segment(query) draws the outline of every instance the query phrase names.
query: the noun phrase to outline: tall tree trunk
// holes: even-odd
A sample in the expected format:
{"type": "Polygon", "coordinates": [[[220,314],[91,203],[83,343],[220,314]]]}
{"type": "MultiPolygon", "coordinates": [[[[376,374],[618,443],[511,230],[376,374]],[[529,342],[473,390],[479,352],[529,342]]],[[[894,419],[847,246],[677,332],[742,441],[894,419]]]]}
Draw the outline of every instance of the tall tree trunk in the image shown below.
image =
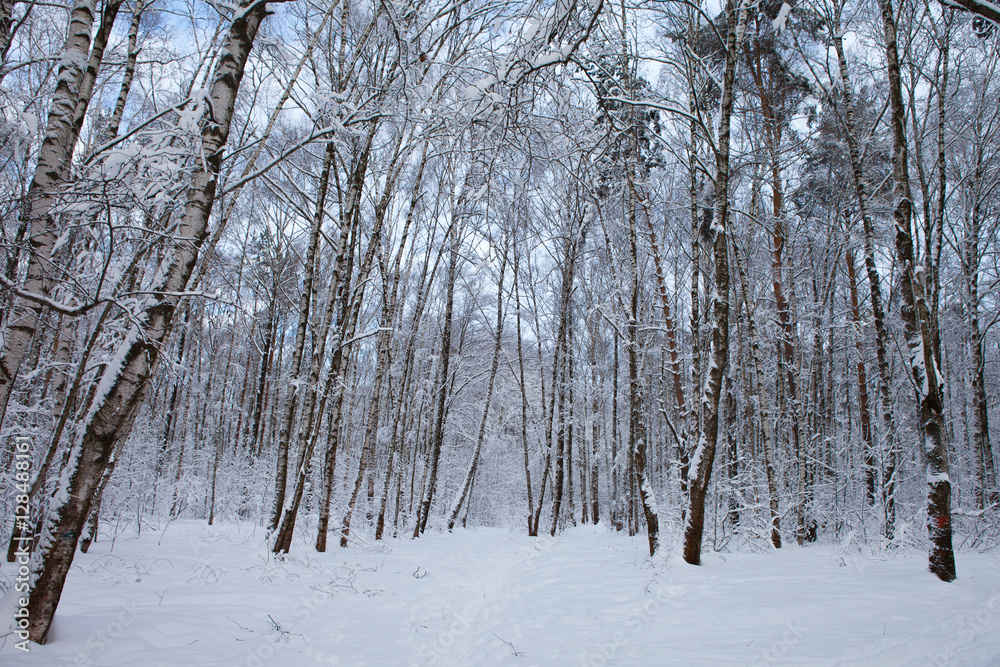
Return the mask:
{"type": "Polygon", "coordinates": [[[980,462],[981,475],[978,481],[982,492],[984,504],[993,507],[1000,503],[1000,491],[997,487],[996,468],[990,440],[988,411],[989,405],[985,379],[985,356],[983,352],[983,336],[979,330],[978,307],[971,307],[970,328],[972,359],[973,419],[973,454],[980,462]]]}
{"type": "MultiPolygon", "coordinates": [[[[433,266],[431,262],[431,253],[425,253],[419,278],[415,309],[412,318],[412,328],[406,344],[402,362],[402,378],[396,399],[401,411],[406,400],[415,377],[418,372],[414,362],[418,335],[431,286],[434,282],[442,258],[448,250],[443,244],[438,244],[438,250],[434,255],[433,266]]],[[[412,456],[409,461],[411,469],[409,491],[408,513],[412,514],[419,445],[412,449],[412,456]]],[[[406,428],[394,428],[392,441],[389,446],[398,451],[403,451],[400,436],[407,432],[406,428]]],[[[422,400],[413,419],[417,424],[414,442],[419,443],[423,442],[420,436],[420,415],[424,414],[424,403],[422,400]]],[[[419,195],[415,194],[411,207],[412,214],[419,195]]],[[[431,239],[435,238],[436,226],[432,221],[431,239]]],[[[423,493],[423,481],[417,501],[419,503],[423,493]]],[[[419,528],[419,508],[417,514],[417,528],[419,528]]],[[[397,506],[400,499],[397,493],[397,506]]],[[[398,520],[398,506],[396,514],[398,520]]]]}
{"type": "Polygon", "coordinates": [[[746,311],[752,362],[755,381],[751,382],[752,398],[756,405],[763,433],[763,449],[770,516],[770,538],[775,549],[781,548],[779,504],[775,464],[774,444],[769,401],[766,394],[760,338],[756,323],[755,314],[749,296],[748,281],[737,246],[733,243],[733,252],[739,277],[744,306],[746,311]]]}
{"type": "Polygon", "coordinates": [[[606,441],[606,430],[600,430],[598,424],[606,426],[602,403],[597,398],[598,385],[596,371],[596,326],[592,348],[594,353],[591,359],[592,378],[593,384],[592,411],[591,415],[592,423],[591,443],[589,452],[590,462],[590,483],[591,521],[596,525],[600,520],[599,483],[599,461],[600,457],[599,444],[603,437],[606,441]],[[599,421],[598,417],[599,412],[601,416],[599,421]]]}
{"type": "MultiPolygon", "coordinates": [[[[448,231],[449,241],[449,261],[446,278],[446,286],[444,324],[441,341],[441,363],[440,376],[436,389],[438,393],[434,427],[431,444],[429,466],[426,473],[428,477],[427,488],[421,495],[419,514],[413,537],[417,537],[426,530],[437,482],[439,462],[444,438],[444,424],[449,383],[449,371],[452,343],[454,297],[455,285],[458,269],[458,258],[464,219],[464,210],[459,210],[448,231]]],[[[469,183],[464,186],[465,191],[458,201],[459,209],[464,209],[469,183]]]]}
{"type": "Polygon", "coordinates": [[[783,276],[785,259],[785,247],[788,235],[784,211],[784,187],[781,171],[781,147],[786,121],[781,102],[787,93],[783,89],[784,82],[781,77],[775,77],[765,63],[762,43],[759,39],[754,41],[753,47],[747,46],[748,59],[763,117],[763,132],[768,153],[772,207],[770,213],[773,226],[771,230],[771,262],[772,286],[779,323],[780,337],[776,342],[779,373],[785,380],[784,393],[779,392],[779,410],[790,417],[789,433],[793,450],[798,462],[799,489],[796,510],[796,540],[801,546],[805,536],[805,489],[806,459],[801,428],[801,406],[796,369],[796,343],[791,314],[790,298],[794,301],[794,280],[790,284],[789,297],[785,296],[783,276]],[[787,395],[787,406],[780,400],[787,395]]]}
{"type": "Polygon", "coordinates": [[[971,441],[973,458],[976,462],[977,482],[977,501],[981,509],[1000,502],[1000,491],[997,487],[996,471],[989,433],[989,402],[986,389],[985,374],[984,333],[980,324],[981,299],[979,285],[979,277],[983,256],[980,240],[982,233],[983,204],[985,199],[983,189],[987,168],[984,153],[986,140],[983,136],[983,120],[978,120],[974,122],[977,141],[975,149],[975,166],[971,180],[968,186],[971,205],[966,215],[962,254],[962,265],[967,291],[968,350],[970,354],[972,433],[971,441]]]}
{"type": "Polygon", "coordinates": [[[575,382],[574,377],[575,364],[574,357],[574,349],[572,345],[572,333],[575,329],[571,328],[570,343],[567,360],[568,382],[566,442],[565,452],[566,466],[566,519],[571,527],[576,525],[575,510],[574,473],[573,469],[574,453],[573,445],[576,428],[574,413],[575,404],[574,395],[575,382]]]}
{"type": "MultiPolygon", "coordinates": [[[[156,366],[160,346],[169,333],[176,308],[176,297],[170,296],[185,289],[195,264],[200,247],[207,235],[207,227],[217,187],[219,169],[228,137],[237,95],[249,53],[261,23],[267,14],[265,4],[257,2],[243,6],[230,28],[206,102],[211,104],[212,115],[206,115],[201,135],[202,161],[197,162],[191,176],[182,217],[177,228],[177,238],[195,240],[180,244],[167,253],[156,275],[162,277],[153,287],[141,319],[133,324],[107,369],[102,383],[107,391],[97,396],[84,425],[84,433],[71,452],[66,470],[59,483],[38,547],[32,556],[30,590],[28,603],[30,640],[45,643],[84,523],[87,519],[94,495],[116,444],[128,435],[156,366]]],[[[89,28],[78,26],[80,32],[89,37],[89,28]]]]}
{"type": "Polygon", "coordinates": [[[611,482],[612,516],[611,521],[616,530],[620,531],[623,527],[622,516],[622,506],[619,489],[618,458],[619,451],[618,444],[619,431],[618,426],[618,400],[620,363],[619,352],[619,339],[617,332],[613,337],[612,399],[610,463],[608,467],[611,482]]]}
{"type": "Polygon", "coordinates": [[[722,82],[716,156],[716,175],[715,212],[711,227],[715,265],[715,285],[712,302],[712,326],[709,369],[701,399],[703,417],[700,437],[694,453],[688,478],[690,494],[685,529],[683,556],[687,563],[699,565],[704,526],[704,507],[717,445],[720,399],[723,379],[728,362],[729,334],[729,282],[728,242],[731,120],[734,103],[734,87],[737,57],[746,28],[748,7],[742,0],[727,0],[726,10],[728,22],[726,46],[726,59],[722,82]]]}
{"type": "Polygon", "coordinates": [[[944,434],[943,394],[944,382],[935,352],[931,316],[925,296],[925,268],[916,264],[911,226],[912,209],[905,127],[906,113],[902,96],[895,16],[891,0],[880,0],[884,31],[890,97],[889,118],[893,134],[893,164],[895,241],[897,270],[901,301],[900,314],[903,321],[911,372],[918,399],[921,436],[927,462],[927,525],[930,542],[929,569],[943,581],[952,581],[956,577],[950,509],[951,486],[944,434]]]}
{"type": "Polygon", "coordinates": [[[336,151],[336,143],[330,140],[327,144],[318,185],[317,201],[304,262],[304,274],[299,306],[299,318],[293,347],[290,373],[292,381],[289,385],[286,402],[278,437],[275,483],[275,492],[268,527],[269,532],[276,530],[284,508],[287,482],[288,454],[299,399],[303,356],[313,297],[313,286],[320,232],[325,215],[324,210],[330,175],[336,151]]]}
{"type": "Polygon", "coordinates": [[[519,284],[520,277],[519,262],[519,250],[517,242],[517,234],[515,230],[513,243],[514,263],[513,289],[515,293],[515,299],[517,330],[518,375],[521,399],[521,434],[528,506],[527,517],[527,527],[529,536],[537,536],[537,528],[534,522],[535,511],[533,502],[527,429],[528,407],[527,390],[525,380],[523,345],[521,323],[522,314],[519,284]]]}
{"type": "Polygon", "coordinates": [[[870,403],[867,384],[867,377],[863,339],[862,321],[857,290],[857,283],[854,250],[850,247],[846,250],[845,257],[849,281],[851,315],[853,324],[855,345],[858,356],[856,367],[858,386],[860,430],[865,449],[863,456],[865,471],[866,500],[870,506],[875,500],[875,445],[872,432],[870,403]]]}
{"type": "MultiPolygon", "coordinates": [[[[342,311],[341,324],[334,353],[328,371],[325,386],[318,411],[317,428],[332,388],[334,388],[334,407],[330,419],[331,427],[329,437],[330,447],[328,472],[332,477],[335,465],[336,446],[339,441],[341,430],[346,426],[342,422],[343,401],[346,391],[345,379],[350,361],[348,346],[356,328],[359,305],[358,300],[352,304],[345,301],[349,294],[344,293],[345,305],[342,311]]],[[[313,452],[318,441],[318,428],[305,443],[305,450],[300,453],[296,474],[296,481],[291,502],[285,511],[281,526],[275,540],[273,548],[274,553],[286,552],[290,549],[296,518],[308,479],[313,452]]],[[[322,544],[317,541],[317,551],[321,545],[325,551],[325,530],[322,544]]]]}
{"type": "MultiPolygon", "coordinates": [[[[37,164],[28,193],[27,224],[31,249],[23,292],[43,298],[48,297],[54,285],[57,270],[49,263],[60,231],[53,210],[61,188],[68,178],[76,141],[75,122],[91,46],[91,32],[94,19],[94,0],[78,0],[71,9],[68,35],[58,69],[57,82],[50,107],[46,131],[39,151],[37,164]]],[[[42,301],[14,295],[7,318],[0,355],[0,423],[2,423],[13,387],[24,359],[31,345],[43,308],[42,301]]]]}
{"type": "MultiPolygon", "coordinates": [[[[291,503],[284,511],[282,522],[273,547],[275,553],[289,550],[299,507],[307,480],[313,452],[318,439],[318,431],[329,393],[330,380],[346,370],[346,366],[336,368],[332,360],[325,387],[316,410],[317,387],[326,357],[327,339],[337,305],[341,304],[340,335],[334,357],[342,365],[346,352],[342,347],[354,334],[350,331],[352,315],[360,306],[355,306],[353,312],[350,290],[354,251],[360,223],[359,206],[376,125],[372,123],[358,155],[347,186],[347,199],[341,214],[340,231],[333,268],[329,283],[326,307],[314,332],[310,367],[308,371],[301,416],[302,423],[298,431],[298,462],[296,470],[296,484],[291,503]]],[[[382,217],[378,216],[372,235],[365,263],[359,278],[359,291],[354,300],[361,299],[368,269],[380,238],[382,217]]]]}
{"type": "MultiPolygon", "coordinates": [[[[689,109],[689,144],[687,149],[689,184],[689,208],[691,235],[690,330],[692,350],[692,364],[690,374],[692,397],[700,395],[703,376],[702,342],[701,283],[703,270],[701,265],[702,247],[702,227],[711,224],[712,210],[706,205],[705,175],[700,164],[699,149],[706,137],[701,136],[699,104],[699,97],[695,82],[697,66],[689,59],[687,66],[689,109]]],[[[687,498],[691,448],[687,442],[678,448],[679,474],[679,484],[682,497],[687,498]]],[[[686,39],[689,52],[693,53],[698,38],[697,23],[701,19],[695,12],[689,10],[686,39]]],[[[701,431],[701,415],[699,410],[693,408],[689,420],[689,433],[701,431]]],[[[686,520],[687,507],[682,508],[682,521],[686,520]]]]}
{"type": "MultiPolygon", "coordinates": [[[[675,434],[679,461],[685,469],[688,446],[688,411],[683,388],[682,373],[677,338],[676,327],[670,311],[670,299],[667,292],[665,275],[661,260],[658,240],[647,209],[646,218],[658,289],[666,334],[667,350],[669,357],[674,401],[680,423],[680,433],[670,424],[670,428],[675,434]]],[[[686,470],[682,470],[682,494],[686,489],[686,470]]]]}
{"type": "MultiPolygon", "coordinates": [[[[627,337],[629,372],[629,429],[630,439],[629,446],[635,474],[635,478],[646,524],[649,550],[651,556],[655,555],[658,547],[658,512],[654,493],[647,468],[647,433],[642,406],[642,393],[639,375],[639,342],[638,338],[639,294],[640,290],[639,279],[638,248],[636,210],[638,203],[633,197],[629,197],[628,204],[629,256],[631,273],[630,296],[630,308],[627,331],[627,337]]],[[[627,167],[629,181],[633,181],[632,168],[627,167]]]]}
{"type": "MultiPolygon", "coordinates": [[[[374,498],[376,467],[375,456],[384,385],[390,362],[391,352],[388,331],[392,324],[395,304],[390,301],[388,286],[384,284],[380,327],[382,330],[378,337],[376,371],[372,389],[372,399],[369,407],[357,478],[342,525],[341,546],[346,548],[353,515],[362,486],[367,479],[368,490],[368,513],[370,522],[374,498]]],[[[382,196],[375,212],[375,221],[367,252],[359,273],[357,293],[354,297],[353,318],[360,311],[362,298],[372,264],[381,244],[381,232],[385,219],[386,211],[393,197],[394,184],[399,172],[393,165],[390,170],[382,196]]],[[[393,154],[398,161],[402,139],[400,134],[393,154]]],[[[387,280],[386,273],[382,266],[383,281],[387,280]]],[[[370,149],[370,140],[366,150],[370,149]]],[[[402,162],[393,162],[401,166],[402,162]]],[[[380,255],[380,266],[383,264],[380,255]]]]}
{"type": "MultiPolygon", "coordinates": [[[[410,231],[422,191],[421,187],[428,158],[428,142],[424,141],[420,159],[412,190],[410,205],[401,235],[392,273],[391,284],[385,288],[383,298],[390,304],[386,326],[394,327],[397,319],[399,291],[403,253],[410,235],[410,231]]],[[[400,448],[398,441],[400,430],[401,414],[406,394],[405,390],[410,377],[410,362],[413,358],[411,353],[402,374],[401,391],[398,399],[390,402],[390,413],[396,415],[393,425],[393,434],[389,444],[389,454],[385,479],[379,503],[379,511],[376,523],[375,540],[382,539],[384,529],[389,493],[400,448]]],[[[415,341],[419,317],[415,317],[413,321],[414,330],[410,342],[415,341]]],[[[393,397],[392,378],[390,374],[387,389],[389,396],[393,397]]],[[[387,266],[382,265],[383,283],[389,279],[386,273],[387,266]]],[[[423,273],[426,274],[426,268],[429,261],[429,253],[426,253],[423,273]]],[[[391,364],[391,348],[387,353],[391,364]]],[[[410,261],[413,255],[411,248],[410,261]]],[[[386,344],[391,342],[387,337],[386,344]]]]}
{"type": "MultiPolygon", "coordinates": [[[[382,417],[381,410],[383,387],[390,363],[389,334],[384,330],[379,336],[376,370],[372,388],[372,399],[369,406],[358,472],[355,484],[341,528],[341,547],[347,546],[351,523],[357,501],[364,482],[367,478],[373,482],[376,469],[375,452],[378,436],[378,424],[382,417]]],[[[380,325],[383,329],[390,326],[390,304],[383,299],[382,319],[380,325]]]]}
{"type": "MultiPolygon", "coordinates": [[[[354,239],[349,247],[343,238],[331,280],[327,308],[317,332],[320,344],[315,353],[309,378],[312,384],[318,383],[321,367],[325,356],[327,332],[332,319],[335,302],[341,302],[340,328],[336,347],[318,407],[314,411],[315,389],[311,389],[303,408],[309,415],[302,430],[299,463],[293,500],[286,512],[274,548],[275,553],[289,550],[298,510],[308,479],[308,472],[318,439],[318,431],[333,382],[336,381],[336,419],[335,434],[339,437],[340,406],[346,388],[343,382],[351,361],[350,353],[369,273],[380,245],[386,210],[391,200],[396,171],[388,179],[383,197],[375,212],[375,218],[367,250],[358,273],[358,287],[351,293],[351,278],[353,267],[354,247],[360,225],[360,199],[376,127],[373,122],[358,159],[349,190],[349,201],[342,216],[351,220],[348,226],[354,239]]],[[[364,445],[358,483],[355,490],[355,501],[364,470],[372,454],[375,434],[372,430],[371,439],[364,445]]],[[[350,519],[346,518],[341,545],[345,546],[350,519]]],[[[371,411],[377,421],[379,404],[376,399],[371,411]]],[[[325,529],[322,538],[318,537],[316,546],[325,548],[325,529]]],[[[380,389],[376,387],[376,398],[380,389]]]]}
{"type": "Polygon", "coordinates": [[[477,470],[489,413],[493,396],[496,376],[499,366],[503,330],[504,316],[503,304],[504,284],[509,249],[506,244],[501,253],[501,262],[498,280],[497,299],[497,319],[495,331],[495,342],[483,413],[477,434],[477,440],[473,456],[464,481],[453,502],[448,521],[448,530],[452,531],[461,508],[469,495],[473,479],[477,470]]]}
{"type": "Polygon", "coordinates": [[[884,503],[886,539],[892,540],[895,533],[895,477],[897,440],[892,393],[891,377],[887,353],[889,338],[883,302],[880,279],[876,263],[874,247],[875,231],[869,203],[868,184],[864,174],[859,145],[854,99],[842,37],[841,20],[842,4],[838,2],[834,8],[833,42],[837,53],[842,85],[841,93],[844,100],[844,113],[842,119],[852,170],[852,175],[863,225],[866,274],[868,278],[875,332],[876,362],[878,371],[885,447],[882,492],[884,503]]]}
{"type": "MultiPolygon", "coordinates": [[[[552,489],[552,518],[549,534],[554,536],[557,532],[561,517],[562,504],[565,487],[567,430],[570,426],[567,416],[568,366],[566,350],[572,342],[569,338],[570,334],[566,332],[561,339],[562,354],[557,355],[557,367],[558,373],[553,379],[552,397],[554,422],[552,428],[555,446],[554,471],[552,489]]],[[[565,303],[565,310],[569,311],[569,304],[565,303]]],[[[565,323],[568,329],[568,314],[565,323]]],[[[561,323],[560,328],[565,328],[561,323]]],[[[568,292],[563,292],[568,296],[568,292]]]]}
{"type": "Polygon", "coordinates": [[[727,389],[725,403],[728,467],[728,476],[730,485],[728,514],[732,528],[737,528],[740,522],[740,513],[741,505],[738,499],[739,493],[738,483],[740,472],[740,461],[737,434],[737,402],[732,389],[735,383],[733,376],[726,379],[727,389]]]}
{"type": "MultiPolygon", "coordinates": [[[[561,282],[558,305],[558,318],[556,344],[553,362],[552,384],[546,434],[547,455],[545,467],[548,472],[553,437],[556,445],[556,455],[552,489],[553,497],[551,535],[555,535],[559,521],[564,489],[567,427],[567,405],[569,386],[568,356],[572,340],[571,310],[577,259],[586,237],[591,213],[585,209],[578,223],[563,241],[564,254],[562,263],[561,282]]],[[[541,511],[542,501],[540,496],[537,512],[541,511]]],[[[543,473],[542,488],[544,493],[545,477],[543,473]]]]}

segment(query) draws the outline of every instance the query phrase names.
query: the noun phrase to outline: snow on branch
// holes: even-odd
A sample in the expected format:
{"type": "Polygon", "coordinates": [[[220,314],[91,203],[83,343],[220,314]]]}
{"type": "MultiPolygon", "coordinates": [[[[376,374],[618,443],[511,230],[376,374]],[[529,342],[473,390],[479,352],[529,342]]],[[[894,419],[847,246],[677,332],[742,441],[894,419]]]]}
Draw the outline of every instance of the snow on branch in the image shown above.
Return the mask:
{"type": "Polygon", "coordinates": [[[1000,27],[1000,5],[988,0],[941,0],[942,4],[948,7],[964,10],[975,14],[990,21],[1000,27]]]}

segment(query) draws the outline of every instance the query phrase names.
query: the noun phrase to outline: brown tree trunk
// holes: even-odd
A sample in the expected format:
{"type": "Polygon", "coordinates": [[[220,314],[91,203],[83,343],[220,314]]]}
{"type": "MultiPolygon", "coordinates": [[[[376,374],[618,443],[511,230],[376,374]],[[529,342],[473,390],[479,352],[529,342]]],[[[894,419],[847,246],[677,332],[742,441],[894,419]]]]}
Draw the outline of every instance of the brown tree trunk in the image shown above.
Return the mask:
{"type": "Polygon", "coordinates": [[[304,262],[304,275],[299,307],[299,318],[293,347],[290,373],[292,379],[285,399],[286,403],[278,436],[275,483],[275,494],[267,530],[271,533],[277,529],[284,507],[287,482],[289,446],[292,438],[293,424],[298,406],[305,342],[313,298],[313,286],[320,232],[325,215],[324,208],[331,170],[336,152],[336,144],[332,140],[327,144],[318,185],[317,201],[304,262]]]}
{"type": "MultiPolygon", "coordinates": [[[[368,271],[379,243],[384,215],[377,215],[368,250],[359,275],[360,291],[352,298],[350,291],[354,252],[360,224],[359,207],[376,125],[373,121],[356,158],[356,162],[347,186],[347,199],[341,214],[340,233],[328,289],[326,307],[314,332],[311,360],[302,407],[301,420],[298,436],[298,461],[296,469],[296,484],[290,506],[285,509],[281,525],[272,549],[276,553],[289,550],[299,507],[307,480],[322,418],[333,378],[346,371],[348,351],[344,349],[352,337],[368,271]],[[337,304],[342,305],[338,343],[318,408],[316,404],[318,384],[326,356],[327,341],[337,304]]],[[[338,395],[342,389],[338,383],[338,395]]]]}
{"type": "Polygon", "coordinates": [[[464,187],[465,191],[458,201],[459,210],[452,221],[448,234],[450,238],[449,261],[446,278],[446,286],[444,324],[441,341],[441,365],[440,376],[437,386],[437,402],[434,427],[429,455],[428,480],[426,489],[421,495],[420,509],[413,536],[417,537],[426,530],[437,482],[439,462],[444,438],[444,424],[449,381],[449,371],[452,343],[454,294],[458,268],[458,259],[462,233],[467,194],[470,187],[468,181],[464,187]]]}
{"type": "Polygon", "coordinates": [[[848,248],[845,254],[849,283],[852,321],[854,330],[854,341],[858,356],[856,367],[858,388],[861,436],[865,447],[864,455],[866,496],[869,506],[875,502],[875,446],[872,432],[870,402],[868,393],[862,325],[857,288],[856,268],[853,248],[848,248]]]}
{"type": "Polygon", "coordinates": [[[979,286],[979,275],[983,257],[981,245],[984,194],[983,189],[987,168],[984,153],[986,140],[983,136],[983,120],[976,120],[974,126],[977,142],[975,149],[975,166],[968,186],[970,203],[965,219],[964,241],[962,249],[962,265],[967,291],[968,352],[971,358],[971,403],[972,423],[971,436],[972,454],[976,464],[977,483],[976,488],[977,503],[980,509],[997,504],[1000,500],[1000,491],[997,487],[996,471],[989,433],[989,406],[985,377],[984,335],[980,323],[981,296],[979,286]]]}
{"type": "MultiPolygon", "coordinates": [[[[347,546],[351,523],[357,501],[364,482],[367,478],[374,481],[375,467],[375,451],[379,421],[382,417],[381,411],[383,387],[388,370],[390,353],[388,331],[383,331],[379,336],[376,371],[372,387],[372,399],[369,406],[358,472],[352,494],[342,523],[340,543],[343,548],[347,546]]],[[[383,329],[390,326],[390,305],[384,299],[381,325],[383,329]]]]}
{"type": "MultiPolygon", "coordinates": [[[[659,529],[658,514],[655,497],[647,467],[647,432],[642,407],[642,394],[639,376],[639,351],[638,328],[639,306],[639,275],[636,209],[637,203],[633,197],[628,199],[629,256],[631,273],[630,308],[627,331],[627,337],[629,372],[629,430],[630,438],[629,447],[635,475],[635,481],[646,524],[649,550],[651,556],[655,555],[658,548],[659,529]]],[[[632,168],[627,166],[629,180],[632,181],[632,168]]]]}
{"type": "Polygon", "coordinates": [[[521,320],[522,315],[519,282],[520,278],[519,261],[519,250],[517,242],[517,234],[515,230],[513,243],[514,265],[513,288],[515,295],[519,384],[521,399],[521,434],[528,506],[527,517],[527,527],[529,536],[537,536],[537,528],[534,522],[535,511],[533,502],[527,429],[527,421],[528,403],[525,379],[523,347],[521,320]]]}
{"type": "MultiPolygon", "coordinates": [[[[573,328],[571,323],[572,297],[575,282],[577,258],[587,234],[590,212],[586,210],[563,241],[563,256],[558,311],[556,346],[553,361],[552,386],[546,432],[547,451],[545,469],[549,469],[553,437],[556,446],[552,487],[553,501],[550,534],[555,535],[559,522],[564,490],[567,429],[572,427],[567,416],[570,378],[569,359],[573,328]]],[[[541,511],[542,502],[540,493],[539,505],[537,511],[541,511]]],[[[543,473],[542,490],[544,494],[545,477],[543,473]]]]}
{"type": "Polygon", "coordinates": [[[680,424],[679,432],[670,424],[670,428],[676,437],[677,455],[683,469],[681,473],[681,488],[683,494],[686,489],[688,439],[688,410],[683,389],[682,374],[675,322],[671,316],[669,296],[667,292],[665,276],[660,255],[658,240],[647,209],[646,217],[659,295],[666,333],[667,351],[669,355],[674,402],[680,424]]]}
{"type": "MultiPolygon", "coordinates": [[[[391,328],[395,305],[385,287],[383,292],[381,321],[380,326],[382,330],[378,337],[376,370],[367,420],[356,482],[342,525],[341,546],[346,548],[353,514],[362,486],[367,481],[369,522],[372,514],[372,505],[374,501],[376,465],[374,461],[377,442],[378,421],[382,418],[381,409],[384,385],[391,358],[388,329],[391,328]]],[[[376,207],[374,224],[367,252],[359,272],[357,293],[354,297],[353,319],[360,310],[368,274],[379,249],[386,211],[392,200],[394,185],[402,163],[399,159],[402,139],[401,134],[395,146],[393,164],[379,203],[376,207]]],[[[365,151],[370,150],[370,140],[365,151]]],[[[317,540],[317,551],[321,543],[317,540]]],[[[384,266],[382,274],[385,281],[384,266]]],[[[380,267],[383,262],[380,258],[380,267]]]]}
{"type": "MultiPolygon", "coordinates": [[[[789,298],[785,296],[783,278],[787,229],[784,213],[784,188],[781,172],[780,155],[786,120],[782,104],[785,94],[782,78],[773,76],[766,65],[762,42],[758,39],[747,50],[751,73],[755,84],[763,118],[763,131],[768,155],[771,180],[772,206],[770,213],[773,225],[771,232],[772,248],[772,286],[781,335],[776,343],[780,374],[784,376],[786,394],[779,393],[779,398],[787,395],[787,406],[779,401],[779,409],[790,417],[790,432],[792,448],[798,461],[799,490],[796,511],[797,524],[796,540],[801,546],[805,537],[805,491],[806,459],[801,428],[801,407],[796,369],[796,342],[792,322],[789,298]]],[[[792,281],[790,292],[793,301],[794,285],[792,281]]]]}
{"type": "MultiPolygon", "coordinates": [[[[403,252],[408,239],[421,194],[421,187],[428,158],[428,144],[425,140],[413,186],[410,205],[401,235],[392,273],[391,284],[385,291],[384,298],[390,303],[386,326],[393,328],[396,324],[403,252]]],[[[404,369],[400,395],[394,406],[390,405],[390,412],[396,415],[393,425],[393,435],[389,445],[389,455],[383,488],[379,503],[379,511],[376,523],[375,540],[383,539],[389,494],[400,447],[398,441],[402,418],[401,411],[405,402],[406,388],[410,375],[411,353],[404,369]]],[[[415,341],[416,331],[419,321],[419,315],[413,319],[414,332],[410,342],[415,341]]],[[[390,396],[393,396],[392,382],[390,377],[387,390],[390,396]]],[[[383,281],[389,280],[386,274],[386,267],[382,265],[383,281]]],[[[425,274],[429,256],[425,258],[424,269],[425,274]]],[[[422,304],[418,311],[422,313],[422,304]]],[[[387,337],[386,344],[390,343],[387,337]]],[[[391,349],[388,353],[391,358],[391,349]]]]}
{"type": "Polygon", "coordinates": [[[906,114],[902,95],[897,44],[895,16],[891,0],[880,0],[884,31],[890,96],[889,119],[893,134],[893,154],[894,209],[896,260],[901,298],[900,314],[903,321],[912,377],[917,394],[922,440],[927,459],[927,525],[931,546],[929,557],[929,569],[943,581],[952,581],[956,577],[950,509],[951,484],[944,436],[943,391],[944,385],[933,343],[935,336],[925,294],[925,268],[916,264],[911,226],[912,209],[905,127],[906,114]]]}
{"type": "Polygon", "coordinates": [[[720,399],[723,379],[728,362],[729,334],[729,282],[728,244],[731,118],[735,99],[734,88],[737,55],[741,46],[739,42],[746,30],[748,7],[742,0],[727,0],[728,31],[726,45],[726,60],[722,83],[716,156],[716,177],[715,210],[711,228],[715,263],[715,285],[712,302],[712,327],[708,375],[701,400],[703,418],[700,437],[694,453],[688,478],[690,493],[685,529],[683,555],[685,561],[691,564],[699,565],[704,527],[704,509],[717,443],[720,399]]]}
{"type": "MultiPolygon", "coordinates": [[[[358,158],[349,189],[349,201],[345,208],[343,225],[351,230],[352,242],[348,246],[346,237],[342,237],[330,285],[326,311],[316,333],[319,345],[315,351],[309,378],[313,388],[318,383],[321,368],[326,351],[326,338],[333,315],[334,303],[341,302],[340,328],[336,346],[318,406],[314,410],[315,388],[309,390],[303,409],[308,415],[300,436],[301,442],[296,484],[291,505],[286,511],[274,548],[275,553],[289,550],[297,514],[308,479],[308,473],[319,434],[319,427],[333,383],[336,382],[335,397],[337,422],[332,430],[331,443],[336,443],[339,437],[341,406],[346,387],[344,382],[351,360],[351,351],[368,277],[380,244],[386,209],[391,200],[397,170],[388,178],[381,202],[376,208],[374,222],[366,253],[358,272],[358,288],[352,293],[351,289],[354,249],[360,225],[360,199],[376,127],[373,122],[358,158]]],[[[352,509],[374,446],[374,429],[364,445],[357,486],[351,505],[352,509]]],[[[317,551],[325,550],[326,525],[317,539],[317,551]]],[[[369,418],[379,419],[378,391],[376,387],[376,399],[369,418]]],[[[346,546],[350,517],[345,519],[341,546],[346,546]]]]}

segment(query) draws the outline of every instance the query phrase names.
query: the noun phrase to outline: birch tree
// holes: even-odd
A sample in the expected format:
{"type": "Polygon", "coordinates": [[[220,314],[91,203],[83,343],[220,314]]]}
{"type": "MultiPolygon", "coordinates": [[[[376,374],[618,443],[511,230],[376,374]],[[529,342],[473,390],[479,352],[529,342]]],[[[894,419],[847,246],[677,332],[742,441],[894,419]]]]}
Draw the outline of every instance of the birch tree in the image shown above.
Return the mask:
{"type": "Polygon", "coordinates": [[[66,473],[55,493],[37,549],[32,555],[29,603],[29,637],[40,644],[45,642],[93,498],[116,444],[128,435],[158,359],[159,347],[169,332],[176,309],[177,293],[183,292],[191,275],[201,244],[206,238],[220,167],[240,84],[254,40],[267,12],[264,2],[242,4],[234,15],[208,94],[198,105],[202,114],[201,147],[207,160],[193,171],[177,236],[194,242],[181,242],[167,253],[154,279],[153,295],[143,308],[141,321],[135,324],[102,378],[100,392],[91,408],[83,435],[71,451],[66,473]]]}

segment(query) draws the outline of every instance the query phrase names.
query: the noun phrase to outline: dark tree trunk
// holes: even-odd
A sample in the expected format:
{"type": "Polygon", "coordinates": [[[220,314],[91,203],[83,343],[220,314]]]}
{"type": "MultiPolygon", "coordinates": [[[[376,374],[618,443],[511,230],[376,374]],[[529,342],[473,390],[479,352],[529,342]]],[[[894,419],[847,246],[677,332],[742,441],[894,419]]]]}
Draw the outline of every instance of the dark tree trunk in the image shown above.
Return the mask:
{"type": "Polygon", "coordinates": [[[944,441],[945,423],[943,409],[943,383],[934,349],[931,315],[925,297],[924,268],[916,264],[911,226],[912,208],[905,126],[906,113],[902,96],[895,16],[891,0],[880,0],[885,38],[890,98],[889,119],[893,134],[893,165],[896,266],[901,297],[900,315],[903,322],[912,376],[917,395],[923,448],[927,457],[927,525],[930,542],[929,569],[943,581],[952,581],[956,577],[950,509],[951,488],[946,446],[944,441]]]}
{"type": "Polygon", "coordinates": [[[723,379],[728,363],[729,333],[729,245],[728,241],[731,119],[734,102],[734,88],[737,55],[740,47],[738,40],[746,30],[748,7],[740,0],[728,0],[726,11],[729,25],[726,46],[726,59],[720,103],[719,128],[716,156],[716,180],[715,211],[711,229],[715,264],[715,285],[712,303],[712,327],[709,368],[701,401],[702,408],[701,435],[694,453],[688,478],[690,493],[685,529],[683,554],[685,561],[691,564],[699,564],[703,536],[705,499],[709,485],[717,443],[720,399],[723,379]]]}

